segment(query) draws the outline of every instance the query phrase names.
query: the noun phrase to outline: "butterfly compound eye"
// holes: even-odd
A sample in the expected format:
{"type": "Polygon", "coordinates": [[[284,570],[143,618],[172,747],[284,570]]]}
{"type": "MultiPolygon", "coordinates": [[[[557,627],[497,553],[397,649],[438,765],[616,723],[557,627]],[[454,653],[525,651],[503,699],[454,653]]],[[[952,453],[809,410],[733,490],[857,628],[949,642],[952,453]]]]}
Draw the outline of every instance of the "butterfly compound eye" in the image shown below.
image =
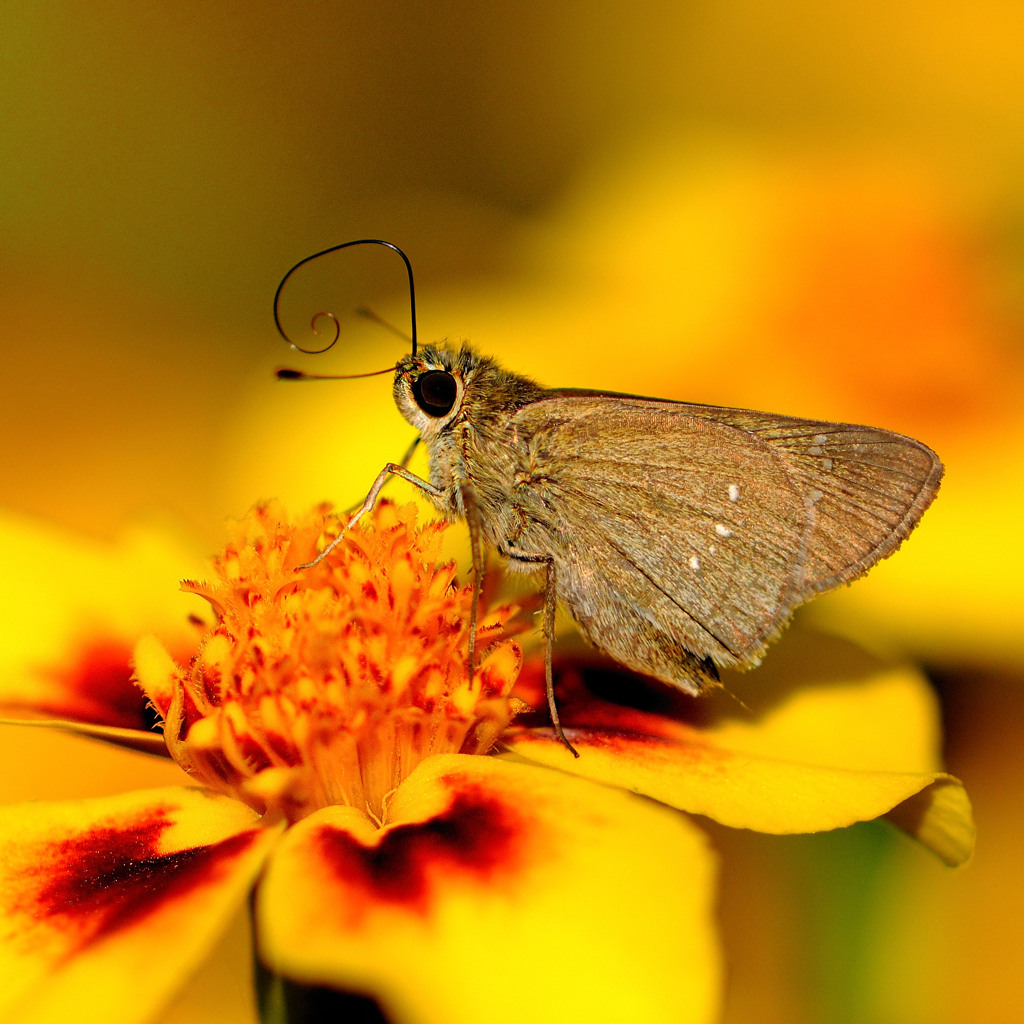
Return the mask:
{"type": "Polygon", "coordinates": [[[417,405],[428,415],[439,417],[447,415],[455,404],[457,393],[456,381],[449,372],[441,370],[431,370],[422,374],[413,382],[412,391],[417,405]]]}

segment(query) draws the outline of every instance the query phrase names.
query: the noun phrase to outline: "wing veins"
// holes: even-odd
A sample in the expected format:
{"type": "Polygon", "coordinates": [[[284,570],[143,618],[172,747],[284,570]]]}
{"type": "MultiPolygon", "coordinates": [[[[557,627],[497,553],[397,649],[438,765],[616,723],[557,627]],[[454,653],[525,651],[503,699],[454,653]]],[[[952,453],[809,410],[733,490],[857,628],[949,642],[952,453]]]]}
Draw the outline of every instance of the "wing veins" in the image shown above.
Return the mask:
{"type": "Polygon", "coordinates": [[[742,656],[683,605],[624,550],[615,542],[606,537],[605,541],[640,573],[657,590],[699,627],[715,639],[729,654],[738,659],[742,656]]]}

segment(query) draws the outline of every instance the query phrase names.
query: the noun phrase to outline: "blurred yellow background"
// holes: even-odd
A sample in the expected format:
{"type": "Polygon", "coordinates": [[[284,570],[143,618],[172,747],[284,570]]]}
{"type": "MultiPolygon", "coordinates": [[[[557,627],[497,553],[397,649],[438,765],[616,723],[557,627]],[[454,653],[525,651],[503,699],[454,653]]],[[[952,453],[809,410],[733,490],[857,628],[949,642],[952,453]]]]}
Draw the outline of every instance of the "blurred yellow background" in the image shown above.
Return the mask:
{"type": "MultiPolygon", "coordinates": [[[[975,800],[980,838],[974,865],[952,874],[879,825],[797,840],[714,832],[723,853],[723,930],[731,974],[727,1021],[1024,1022],[1024,887],[1021,883],[1024,687],[1021,513],[1024,436],[1024,7],[995,0],[891,4],[840,2],[432,4],[361,2],[290,4],[11,4],[0,17],[0,237],[4,351],[0,501],[4,509],[104,541],[142,520],[165,523],[201,553],[218,546],[224,520],[260,498],[351,503],[411,436],[392,406],[387,379],[302,386],[274,382],[277,364],[337,374],[388,365],[402,343],[365,324],[324,357],[295,357],[274,332],[269,306],[279,278],[299,258],[351,237],[387,237],[409,252],[417,277],[420,338],[463,337],[538,380],[870,423],[912,433],[936,448],[948,466],[942,493],[905,550],[852,589],[816,603],[806,618],[928,667],[944,700],[949,762],[975,800]]],[[[391,254],[360,249],[337,255],[284,299],[290,326],[324,306],[340,313],[367,304],[404,329],[408,303],[402,266],[391,254]]],[[[2,755],[9,774],[36,751],[30,738],[2,755]]]]}

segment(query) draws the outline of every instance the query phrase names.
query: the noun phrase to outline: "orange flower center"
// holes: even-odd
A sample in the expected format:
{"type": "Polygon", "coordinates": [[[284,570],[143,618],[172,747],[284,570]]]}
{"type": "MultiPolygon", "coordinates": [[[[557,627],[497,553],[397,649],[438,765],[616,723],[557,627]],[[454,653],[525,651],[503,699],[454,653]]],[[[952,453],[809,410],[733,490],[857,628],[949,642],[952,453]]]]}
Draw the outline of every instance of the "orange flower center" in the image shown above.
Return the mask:
{"type": "Polygon", "coordinates": [[[277,506],[256,507],[236,528],[236,534],[216,562],[213,583],[186,582],[182,588],[208,599],[219,618],[187,668],[169,665],[163,676],[137,658],[137,679],[163,717],[168,751],[188,773],[209,787],[234,795],[260,811],[294,821],[322,806],[340,804],[361,808],[380,824],[387,819],[387,797],[423,758],[440,753],[487,753],[515,713],[510,694],[522,657],[504,627],[515,611],[510,606],[491,611],[477,631],[477,666],[470,680],[468,668],[468,625],[472,589],[456,587],[454,564],[436,562],[444,525],[435,523],[415,529],[415,508],[382,503],[323,560],[312,568],[296,568],[313,559],[329,520],[326,508],[317,509],[297,525],[288,524],[277,506]]]}

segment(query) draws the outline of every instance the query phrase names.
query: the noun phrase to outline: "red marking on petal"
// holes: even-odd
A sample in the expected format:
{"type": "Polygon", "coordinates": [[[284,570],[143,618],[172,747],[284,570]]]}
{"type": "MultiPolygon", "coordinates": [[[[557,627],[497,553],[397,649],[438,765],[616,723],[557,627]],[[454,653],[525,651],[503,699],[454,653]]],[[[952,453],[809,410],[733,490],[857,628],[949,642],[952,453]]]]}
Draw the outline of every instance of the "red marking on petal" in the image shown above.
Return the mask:
{"type": "Polygon", "coordinates": [[[149,915],[220,879],[229,863],[255,839],[256,831],[244,832],[213,844],[167,853],[157,852],[161,835],[172,823],[168,808],[157,808],[129,825],[97,826],[60,840],[40,845],[33,867],[22,875],[23,893],[13,911],[31,919],[33,926],[24,933],[26,941],[39,924],[58,933],[73,952],[118,930],[134,925],[149,915]]]}
{"type": "MultiPolygon", "coordinates": [[[[671,739],[692,734],[708,721],[709,706],[707,701],[629,671],[597,654],[556,660],[553,672],[556,698],[563,727],[582,730],[603,729],[642,736],[671,739]]],[[[516,717],[515,724],[520,727],[550,728],[545,692],[543,659],[534,657],[525,663],[512,693],[533,709],[516,717]]]]}
{"type": "Polygon", "coordinates": [[[519,864],[524,824],[510,807],[478,789],[456,793],[448,810],[424,822],[397,826],[386,832],[376,846],[366,846],[342,830],[324,826],[318,837],[322,853],[340,881],[364,902],[349,898],[344,907],[349,914],[358,918],[373,903],[401,904],[418,913],[427,910],[433,879],[442,876],[449,884],[459,876],[483,885],[519,864]]]}
{"type": "Polygon", "coordinates": [[[703,775],[713,774],[722,775],[727,771],[726,762],[732,755],[697,741],[682,742],[678,739],[667,739],[649,734],[616,729],[588,729],[577,738],[581,749],[604,749],[611,757],[621,758],[624,773],[629,763],[639,761],[654,765],[661,760],[668,761],[674,769],[687,765],[700,769],[703,775]]]}
{"type": "Polygon", "coordinates": [[[109,639],[95,641],[81,648],[67,667],[42,669],[39,673],[54,685],[55,692],[52,697],[33,702],[33,708],[59,717],[95,724],[150,731],[155,719],[147,704],[147,698],[132,681],[131,647],[121,641],[109,639]]]}

